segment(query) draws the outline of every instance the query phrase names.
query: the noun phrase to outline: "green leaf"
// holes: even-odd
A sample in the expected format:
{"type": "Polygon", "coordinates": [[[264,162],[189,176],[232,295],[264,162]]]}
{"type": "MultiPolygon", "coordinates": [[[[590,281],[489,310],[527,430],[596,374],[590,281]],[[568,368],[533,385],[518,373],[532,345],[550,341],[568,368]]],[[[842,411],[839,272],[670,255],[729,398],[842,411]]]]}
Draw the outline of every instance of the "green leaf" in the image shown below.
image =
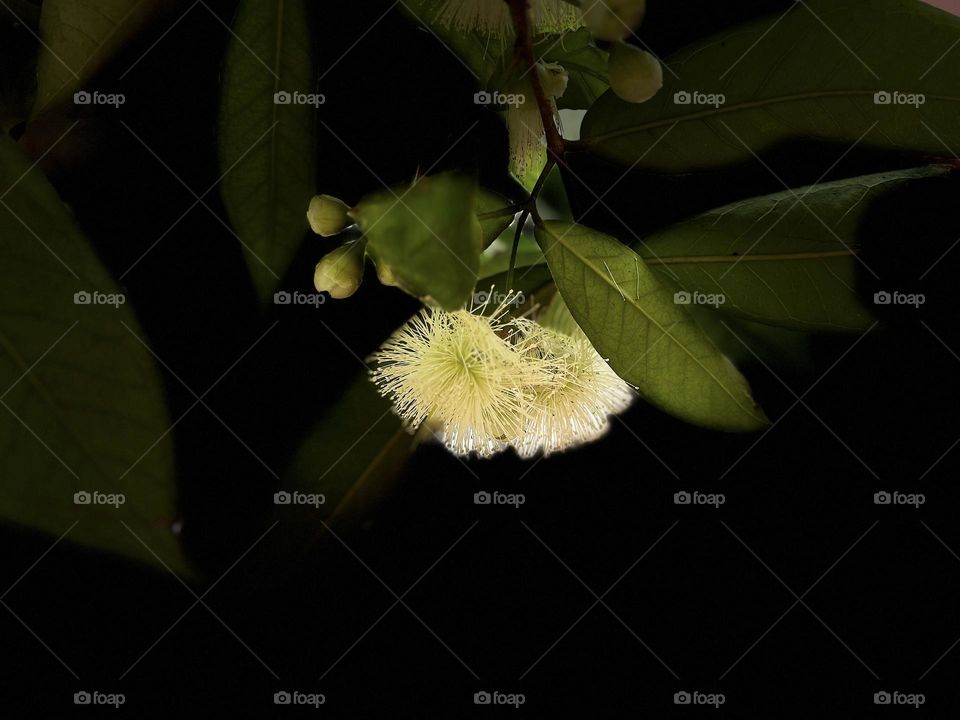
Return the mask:
{"type": "Polygon", "coordinates": [[[748,161],[776,144],[795,138],[856,142],[862,138],[864,146],[948,157],[960,146],[960,90],[960,53],[950,51],[960,32],[960,18],[913,0],[810,0],[792,5],[785,14],[744,25],[727,34],[709,39],[669,59],[663,90],[650,102],[634,106],[607,92],[586,115],[581,131],[585,147],[613,160],[654,170],[676,172],[748,161]],[[877,92],[925,95],[925,104],[874,104],[877,92]],[[683,105],[676,100],[694,100],[683,105]]]}
{"type": "Polygon", "coordinates": [[[382,280],[385,268],[394,283],[410,294],[421,299],[431,298],[448,311],[459,309],[469,298],[477,278],[482,239],[482,229],[476,218],[476,184],[471,178],[453,174],[442,174],[418,179],[410,188],[382,192],[361,200],[354,212],[359,226],[368,240],[367,250],[376,263],[382,280]]]}
{"type": "Polygon", "coordinates": [[[144,335],[129,305],[121,302],[120,289],[99,262],[52,187],[9,138],[0,138],[0,400],[0,468],[5,490],[0,495],[0,516],[9,521],[80,543],[150,563],[161,561],[180,574],[189,573],[172,528],[176,514],[172,443],[159,378],[144,335]],[[117,508],[100,504],[74,504],[75,492],[123,493],[126,501],[117,508]],[[78,304],[78,293],[101,293],[115,304],[78,304]]]}
{"type": "Polygon", "coordinates": [[[313,87],[313,58],[306,0],[243,0],[234,22],[226,55],[220,117],[219,144],[223,198],[232,224],[244,248],[248,266],[262,300],[267,300],[308,233],[307,209],[315,188],[315,105],[322,99],[313,87]],[[275,101],[278,92],[280,100],[294,98],[287,104],[275,101]]]}
{"type": "Polygon", "coordinates": [[[613,238],[583,226],[548,221],[537,229],[537,237],[559,290],[573,316],[599,352],[622,378],[634,385],[648,402],[687,422],[721,430],[754,431],[769,423],[751,396],[747,382],[726,357],[721,354],[682,306],[675,305],[672,291],[665,289],[637,254],[613,238]]]}
{"type": "Polygon", "coordinates": [[[321,507],[301,506],[279,506],[278,510],[284,520],[297,519],[314,526],[319,519],[343,526],[357,524],[366,518],[368,511],[391,492],[406,462],[416,445],[416,439],[402,427],[388,400],[380,396],[366,372],[350,385],[342,398],[313,429],[303,443],[288,474],[284,478],[283,487],[289,491],[323,495],[324,501],[321,507]]]}
{"type": "MultiPolygon", "coordinates": [[[[490,246],[481,257],[480,270],[481,281],[507,272],[513,243],[513,236],[503,238],[490,246]]],[[[516,274],[518,278],[522,276],[527,268],[546,262],[543,254],[532,233],[524,230],[521,237],[516,260],[516,274]]]]}
{"type": "Polygon", "coordinates": [[[859,266],[855,253],[861,219],[872,203],[886,192],[913,180],[947,174],[950,168],[935,166],[859,177],[755,198],[716,209],[664,229],[633,246],[651,268],[667,276],[686,292],[725,296],[718,309],[758,322],[801,330],[864,330],[871,322],[871,316],[860,302],[855,291],[859,266]]]}
{"type": "MultiPolygon", "coordinates": [[[[483,238],[482,247],[487,248],[509,227],[515,218],[515,214],[497,217],[493,217],[479,220],[483,238]]],[[[494,212],[506,208],[512,204],[509,200],[491,191],[481,188],[477,190],[476,201],[476,211],[477,215],[494,212]]]]}
{"type": "Polygon", "coordinates": [[[535,42],[534,53],[544,62],[561,64],[570,76],[565,94],[556,102],[560,109],[588,109],[605,92],[609,89],[608,70],[608,53],[596,47],[588,30],[584,28],[557,36],[547,36],[535,42]]]}
{"type": "Polygon", "coordinates": [[[32,117],[72,99],[74,92],[83,87],[129,38],[135,35],[165,3],[160,0],[44,0],[41,11],[39,31],[41,41],[37,65],[37,94],[32,117]]]}

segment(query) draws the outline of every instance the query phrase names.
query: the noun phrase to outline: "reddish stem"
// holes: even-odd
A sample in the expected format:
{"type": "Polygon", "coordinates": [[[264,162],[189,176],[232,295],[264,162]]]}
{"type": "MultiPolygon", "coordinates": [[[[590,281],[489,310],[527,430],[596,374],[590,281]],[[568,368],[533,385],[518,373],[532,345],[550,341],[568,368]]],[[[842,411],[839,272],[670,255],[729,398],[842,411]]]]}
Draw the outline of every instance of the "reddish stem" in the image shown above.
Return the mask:
{"type": "Polygon", "coordinates": [[[515,51],[526,67],[534,92],[545,131],[549,156],[556,162],[562,164],[564,153],[564,142],[558,130],[554,116],[553,104],[544,91],[537,68],[533,47],[529,0],[505,0],[510,9],[513,23],[517,37],[515,51]]]}

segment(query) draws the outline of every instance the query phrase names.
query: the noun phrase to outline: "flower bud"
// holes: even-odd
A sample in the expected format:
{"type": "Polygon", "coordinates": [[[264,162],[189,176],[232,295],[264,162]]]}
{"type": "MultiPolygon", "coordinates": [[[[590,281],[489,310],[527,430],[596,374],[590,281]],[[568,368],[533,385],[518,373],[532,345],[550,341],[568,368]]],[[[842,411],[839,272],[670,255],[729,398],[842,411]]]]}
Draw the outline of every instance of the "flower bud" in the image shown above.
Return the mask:
{"type": "Polygon", "coordinates": [[[374,258],[377,276],[382,285],[392,287],[400,287],[400,283],[395,274],[384,261],[374,258]]]}
{"type": "Polygon", "coordinates": [[[353,223],[349,213],[350,207],[340,199],[327,195],[318,195],[311,199],[307,213],[309,224],[314,233],[326,237],[336,235],[353,223]]]}
{"type": "Polygon", "coordinates": [[[581,0],[583,21],[596,39],[613,42],[622,40],[631,35],[634,30],[639,26],[644,16],[646,7],[646,0],[581,0]]]}
{"type": "Polygon", "coordinates": [[[318,292],[327,292],[332,298],[341,299],[348,297],[355,293],[361,283],[364,267],[365,241],[358,240],[348,242],[323,257],[315,267],[314,283],[318,292]]]}
{"type": "Polygon", "coordinates": [[[653,97],[663,85],[663,74],[661,65],[655,56],[637,47],[623,43],[616,43],[611,47],[608,66],[610,85],[616,95],[627,102],[642,103],[653,97]]]}

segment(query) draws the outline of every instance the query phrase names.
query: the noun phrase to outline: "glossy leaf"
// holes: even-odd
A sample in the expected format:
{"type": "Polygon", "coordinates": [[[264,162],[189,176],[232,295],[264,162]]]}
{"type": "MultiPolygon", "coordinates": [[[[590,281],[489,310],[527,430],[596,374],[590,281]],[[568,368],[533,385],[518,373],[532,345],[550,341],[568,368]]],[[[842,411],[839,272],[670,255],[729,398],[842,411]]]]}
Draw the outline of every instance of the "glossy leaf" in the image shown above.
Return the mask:
{"type": "Polygon", "coordinates": [[[173,530],[175,515],[174,467],[170,426],[155,362],[145,344],[147,339],[116,283],[99,262],[51,185],[8,138],[0,138],[0,389],[0,475],[3,479],[0,515],[5,520],[72,541],[155,564],[163,563],[179,573],[188,572],[173,530]],[[124,503],[102,504],[96,499],[122,494],[124,503]],[[89,493],[89,504],[75,504],[75,493],[89,493]]]}
{"type": "Polygon", "coordinates": [[[611,237],[582,226],[548,221],[536,233],[558,288],[572,315],[602,356],[620,376],[635,386],[647,401],[685,421],[721,430],[750,431],[762,428],[768,421],[751,396],[747,382],[729,360],[721,354],[683,307],[674,303],[673,292],[664,287],[635,252],[611,237]]]}
{"type": "Polygon", "coordinates": [[[667,60],[673,72],[665,72],[665,86],[652,101],[632,106],[608,91],[586,115],[581,132],[586,148],[622,163],[660,171],[677,172],[749,161],[775,145],[793,138],[829,140],[950,158],[960,145],[960,126],[955,122],[960,109],[960,53],[950,51],[960,33],[960,18],[912,0],[807,0],[793,4],[786,13],[763,19],[702,42],[667,60]]]}
{"type": "Polygon", "coordinates": [[[861,304],[856,293],[857,274],[863,271],[856,256],[860,221],[873,202],[885,193],[909,181],[948,173],[947,167],[936,166],[854,178],[752,199],[719,208],[666,228],[634,246],[651,268],[673,279],[684,291],[725,296],[718,308],[757,322],[803,330],[863,330],[871,323],[871,316],[861,304]]]}
{"type": "Polygon", "coordinates": [[[309,231],[305,213],[315,189],[315,114],[322,98],[313,87],[313,61],[306,0],[243,0],[233,25],[225,61],[219,135],[221,170],[224,174],[221,190],[231,223],[244,247],[247,264],[262,300],[268,299],[309,231]]]}

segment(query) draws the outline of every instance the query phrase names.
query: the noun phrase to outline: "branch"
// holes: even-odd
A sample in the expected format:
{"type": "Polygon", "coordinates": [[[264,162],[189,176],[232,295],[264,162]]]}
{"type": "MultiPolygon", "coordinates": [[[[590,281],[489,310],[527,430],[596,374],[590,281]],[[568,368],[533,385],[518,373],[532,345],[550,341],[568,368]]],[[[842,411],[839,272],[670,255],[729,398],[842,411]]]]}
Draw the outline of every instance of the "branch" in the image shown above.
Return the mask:
{"type": "Polygon", "coordinates": [[[526,67],[526,73],[530,76],[546,137],[549,156],[557,163],[562,164],[565,147],[554,118],[553,104],[544,91],[537,68],[533,47],[529,7],[529,0],[505,0],[509,7],[517,37],[515,51],[526,67]]]}

